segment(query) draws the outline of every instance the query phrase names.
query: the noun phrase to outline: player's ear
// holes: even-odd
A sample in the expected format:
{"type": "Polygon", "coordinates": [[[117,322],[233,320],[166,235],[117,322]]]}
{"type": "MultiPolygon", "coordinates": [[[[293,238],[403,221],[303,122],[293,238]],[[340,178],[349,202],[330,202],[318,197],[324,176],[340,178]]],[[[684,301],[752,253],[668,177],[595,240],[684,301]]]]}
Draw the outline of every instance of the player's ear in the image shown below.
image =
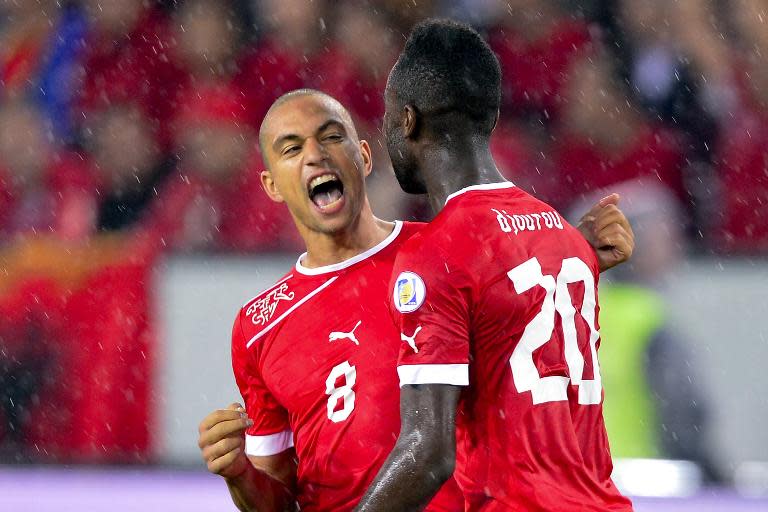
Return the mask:
{"type": "Polygon", "coordinates": [[[363,162],[363,174],[367,177],[372,171],[372,156],[371,149],[367,141],[363,140],[359,140],[359,144],[363,162]]]}
{"type": "Polygon", "coordinates": [[[271,200],[281,203],[284,202],[284,199],[278,190],[270,170],[266,169],[260,172],[261,183],[262,187],[271,200]]]}
{"type": "Polygon", "coordinates": [[[402,121],[403,133],[405,138],[413,138],[418,134],[419,114],[415,106],[408,104],[403,109],[401,123],[402,121]]]}

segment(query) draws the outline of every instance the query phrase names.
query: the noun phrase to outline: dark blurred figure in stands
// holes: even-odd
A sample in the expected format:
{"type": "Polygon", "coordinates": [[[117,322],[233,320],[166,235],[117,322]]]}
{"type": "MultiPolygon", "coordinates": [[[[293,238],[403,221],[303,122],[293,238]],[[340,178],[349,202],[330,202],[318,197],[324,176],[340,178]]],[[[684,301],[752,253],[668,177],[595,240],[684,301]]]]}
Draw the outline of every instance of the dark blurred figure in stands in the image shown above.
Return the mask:
{"type": "Polygon", "coordinates": [[[62,397],[60,382],[68,356],[63,340],[66,332],[64,291],[58,286],[56,276],[62,276],[68,271],[56,262],[64,259],[59,250],[51,250],[44,239],[63,244],[77,244],[90,234],[93,208],[88,192],[93,190],[93,185],[78,156],[62,152],[56,145],[52,125],[35,103],[19,98],[0,101],[0,241],[0,259],[3,263],[3,271],[0,275],[0,458],[13,462],[44,459],[55,455],[69,415],[66,397],[62,397]]]}
{"type": "MultiPolygon", "coordinates": [[[[632,224],[637,243],[631,264],[610,271],[600,285],[600,329],[602,338],[611,342],[601,344],[601,373],[605,390],[604,416],[613,456],[619,458],[666,458],[693,461],[699,465],[705,478],[711,482],[721,481],[722,476],[717,466],[709,436],[710,432],[708,392],[705,381],[699,378],[696,362],[695,346],[676,332],[664,298],[664,291],[686,253],[685,229],[686,217],[677,198],[661,184],[635,180],[610,186],[610,190],[621,193],[623,209],[632,224]]],[[[576,211],[594,199],[591,195],[571,211],[576,211]]]]}
{"type": "Polygon", "coordinates": [[[674,3],[661,0],[622,0],[618,2],[607,2],[603,20],[608,25],[611,42],[616,44],[607,46],[619,56],[620,72],[631,83],[631,89],[643,106],[670,122],[674,122],[684,129],[696,128],[690,124],[700,120],[707,108],[717,108],[723,106],[708,101],[718,95],[716,89],[727,86],[729,80],[721,61],[727,54],[727,47],[719,36],[717,27],[713,24],[715,13],[712,2],[683,0],[674,3]]]}
{"type": "Polygon", "coordinates": [[[733,53],[728,61],[738,86],[738,103],[729,116],[723,120],[717,163],[722,185],[723,202],[714,214],[718,221],[714,227],[713,247],[740,253],[755,251],[768,252],[768,158],[765,151],[768,146],[768,25],[768,0],[731,0],[728,4],[733,24],[736,30],[733,53]]]}
{"type": "Polygon", "coordinates": [[[96,224],[96,230],[102,232],[126,230],[134,226],[144,217],[152,202],[157,200],[163,182],[174,168],[174,160],[165,158],[156,139],[156,124],[136,105],[129,103],[113,103],[110,107],[88,114],[85,140],[102,184],[96,224]]]}
{"type": "Polygon", "coordinates": [[[681,169],[685,195],[681,197],[692,221],[690,234],[702,247],[701,232],[707,231],[717,212],[719,186],[712,162],[718,138],[719,123],[727,120],[735,101],[733,80],[726,64],[730,50],[722,35],[725,29],[720,22],[723,17],[714,1],[686,0],[671,2],[664,0],[623,0],[619,2],[604,1],[603,25],[607,28],[609,48],[617,58],[619,76],[629,84],[628,93],[634,97],[642,107],[681,135],[687,164],[681,169]]]}
{"type": "Polygon", "coordinates": [[[637,108],[615,78],[610,58],[597,43],[592,52],[574,63],[563,94],[562,112],[553,131],[552,156],[558,173],[559,187],[557,204],[563,207],[589,191],[623,181],[638,178],[649,184],[661,181],[672,189],[681,198],[685,197],[681,171],[684,162],[682,145],[676,132],[647,117],[644,111],[637,108]]]}
{"type": "MultiPolygon", "coordinates": [[[[14,284],[3,279],[0,296],[0,458],[12,461],[15,455],[23,459],[28,456],[30,413],[40,392],[44,392],[50,371],[47,361],[53,361],[48,338],[49,332],[41,314],[45,311],[35,307],[33,297],[41,291],[39,286],[32,286],[29,291],[16,291],[14,284]]],[[[46,185],[46,175],[53,151],[49,137],[50,127],[36,107],[25,101],[0,102],[0,184],[3,188],[0,225],[3,257],[6,249],[22,237],[37,232],[47,233],[56,223],[55,210],[56,196],[46,185]]],[[[45,303],[52,294],[44,293],[45,303]]]]}

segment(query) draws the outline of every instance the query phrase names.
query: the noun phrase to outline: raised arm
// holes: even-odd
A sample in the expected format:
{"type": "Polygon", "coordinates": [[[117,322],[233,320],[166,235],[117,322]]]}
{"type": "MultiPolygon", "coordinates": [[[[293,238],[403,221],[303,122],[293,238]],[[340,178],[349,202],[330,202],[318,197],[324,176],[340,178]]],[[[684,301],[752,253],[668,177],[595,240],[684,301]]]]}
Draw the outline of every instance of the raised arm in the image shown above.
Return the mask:
{"type": "Polygon", "coordinates": [[[443,384],[425,384],[421,385],[406,385],[401,388],[401,431],[395,446],[358,506],[355,510],[368,512],[381,511],[421,511],[453,473],[455,462],[455,415],[461,387],[443,384]]]}
{"type": "Polygon", "coordinates": [[[620,198],[619,194],[614,193],[602,199],[589,210],[580,220],[576,227],[595,250],[598,258],[600,271],[603,272],[617,265],[627,261],[631,256],[635,246],[634,235],[630,224],[625,215],[618,206],[620,198]]]}
{"type": "Polygon", "coordinates": [[[222,476],[226,482],[235,505],[242,511],[279,512],[295,510],[295,503],[292,490],[295,484],[296,474],[295,456],[293,447],[275,455],[259,457],[245,455],[245,430],[253,423],[247,417],[241,404],[232,404],[226,409],[219,409],[208,415],[200,424],[198,446],[210,472],[222,476]]]}

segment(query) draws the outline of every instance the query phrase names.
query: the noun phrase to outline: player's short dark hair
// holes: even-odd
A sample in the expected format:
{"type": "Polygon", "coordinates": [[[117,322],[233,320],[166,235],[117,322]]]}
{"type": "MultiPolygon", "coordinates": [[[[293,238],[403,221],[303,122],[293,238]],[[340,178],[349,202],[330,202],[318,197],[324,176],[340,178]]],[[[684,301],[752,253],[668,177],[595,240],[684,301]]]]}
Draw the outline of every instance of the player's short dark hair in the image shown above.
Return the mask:
{"type": "Polygon", "coordinates": [[[501,99],[501,70],[498,60],[488,45],[477,32],[468,25],[447,19],[431,19],[420,23],[414,27],[390,76],[389,86],[394,88],[398,102],[403,105],[410,103],[426,115],[452,114],[461,116],[474,122],[482,133],[490,134],[495,124],[501,99]]]}

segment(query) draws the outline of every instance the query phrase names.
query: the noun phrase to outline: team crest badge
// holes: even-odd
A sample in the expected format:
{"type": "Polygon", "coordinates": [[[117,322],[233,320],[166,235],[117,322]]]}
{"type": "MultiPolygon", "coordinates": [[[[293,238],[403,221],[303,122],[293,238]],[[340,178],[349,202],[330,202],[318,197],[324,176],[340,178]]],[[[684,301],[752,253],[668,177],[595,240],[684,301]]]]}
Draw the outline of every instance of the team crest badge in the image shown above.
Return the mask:
{"type": "Polygon", "coordinates": [[[398,311],[402,313],[409,313],[417,310],[424,302],[426,291],[424,283],[420,276],[412,272],[403,272],[396,278],[393,296],[394,303],[398,311]]]}
{"type": "Polygon", "coordinates": [[[272,317],[280,301],[292,301],[295,296],[294,291],[288,292],[288,283],[282,283],[280,286],[272,290],[264,296],[250,305],[245,314],[251,317],[252,322],[256,325],[265,325],[272,317]]]}

